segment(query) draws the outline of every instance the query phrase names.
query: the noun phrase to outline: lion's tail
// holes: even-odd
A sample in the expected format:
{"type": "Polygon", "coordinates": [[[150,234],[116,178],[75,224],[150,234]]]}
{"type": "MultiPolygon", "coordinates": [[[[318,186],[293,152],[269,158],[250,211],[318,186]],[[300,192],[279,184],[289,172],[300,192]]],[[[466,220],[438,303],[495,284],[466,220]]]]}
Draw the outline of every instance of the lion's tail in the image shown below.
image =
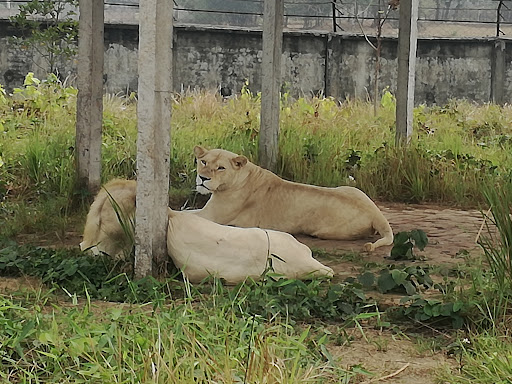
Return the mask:
{"type": "Polygon", "coordinates": [[[373,243],[365,243],[365,251],[372,251],[379,247],[393,244],[394,234],[393,236],[393,231],[388,221],[380,211],[379,212],[380,214],[376,217],[373,223],[373,227],[382,237],[373,243]]]}

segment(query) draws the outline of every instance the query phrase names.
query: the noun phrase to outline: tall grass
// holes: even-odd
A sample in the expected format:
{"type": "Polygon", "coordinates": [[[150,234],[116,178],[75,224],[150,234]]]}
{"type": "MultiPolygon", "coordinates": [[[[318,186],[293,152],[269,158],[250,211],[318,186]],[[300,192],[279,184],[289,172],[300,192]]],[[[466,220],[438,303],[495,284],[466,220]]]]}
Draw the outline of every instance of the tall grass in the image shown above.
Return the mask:
{"type": "Polygon", "coordinates": [[[504,335],[498,336],[493,332],[484,332],[462,343],[461,342],[462,364],[460,372],[446,369],[439,371],[439,378],[440,382],[448,382],[452,384],[507,384],[512,382],[512,364],[511,360],[512,352],[512,341],[509,335],[504,335]]]}
{"type": "Polygon", "coordinates": [[[57,383],[61,382],[150,383],[304,383],[337,382],[344,376],[350,377],[350,374],[325,362],[319,348],[322,343],[309,328],[293,328],[283,319],[277,317],[267,321],[240,311],[236,306],[243,298],[235,302],[228,301],[222,296],[204,298],[190,287],[184,291],[192,294],[163,306],[124,306],[86,302],[79,305],[54,306],[53,311],[41,310],[41,303],[20,303],[0,295],[0,322],[4,330],[0,336],[3,347],[0,357],[0,378],[7,382],[57,383]]]}
{"type": "Polygon", "coordinates": [[[490,292],[483,296],[484,300],[481,306],[482,317],[495,328],[499,328],[508,322],[512,300],[512,220],[511,216],[512,202],[512,193],[509,185],[504,186],[488,187],[483,190],[490,209],[485,215],[485,229],[480,237],[478,242],[484,253],[492,278],[487,288],[490,292]]]}
{"type": "MultiPolygon", "coordinates": [[[[394,99],[386,92],[377,117],[373,113],[371,104],[353,100],[338,101],[331,98],[305,98],[293,99],[286,95],[282,96],[279,172],[285,179],[327,186],[354,184],[379,201],[432,202],[474,207],[486,202],[481,188],[485,183],[501,184],[509,178],[512,167],[512,106],[478,105],[469,102],[455,101],[441,107],[418,106],[415,110],[414,136],[410,147],[404,150],[394,147],[394,99]]],[[[34,231],[46,218],[45,204],[58,204],[51,209],[64,217],[76,206],[72,187],[74,176],[74,135],[76,90],[58,83],[54,78],[39,82],[29,75],[25,86],[0,99],[1,123],[0,148],[0,210],[7,212],[31,212],[34,231]]],[[[216,93],[208,91],[191,91],[175,95],[173,102],[171,164],[172,191],[178,191],[183,200],[192,197],[195,177],[195,168],[192,150],[197,143],[210,148],[221,147],[247,156],[257,163],[260,104],[260,97],[245,87],[239,96],[225,100],[216,93]]],[[[106,95],[104,101],[102,163],[102,181],[115,177],[134,178],[136,169],[136,97],[106,95]]],[[[2,234],[17,233],[3,225],[2,234]]]]}
{"type": "Polygon", "coordinates": [[[467,300],[473,291],[473,299],[479,312],[474,315],[474,327],[470,329],[469,336],[460,342],[459,350],[461,365],[459,373],[445,371],[440,374],[440,379],[451,383],[502,384],[512,382],[512,342],[510,336],[512,293],[512,220],[511,216],[512,200],[512,191],[509,184],[504,186],[486,187],[483,191],[487,202],[490,207],[489,211],[485,214],[486,224],[484,230],[479,239],[479,243],[484,253],[489,269],[488,273],[480,271],[473,280],[473,289],[465,294],[467,300]]]}
{"type": "Polygon", "coordinates": [[[512,196],[511,185],[505,187],[485,188],[484,193],[490,207],[490,215],[486,215],[486,231],[479,241],[496,280],[496,282],[501,291],[506,290],[512,292],[512,220],[511,216],[512,208],[512,196]]]}

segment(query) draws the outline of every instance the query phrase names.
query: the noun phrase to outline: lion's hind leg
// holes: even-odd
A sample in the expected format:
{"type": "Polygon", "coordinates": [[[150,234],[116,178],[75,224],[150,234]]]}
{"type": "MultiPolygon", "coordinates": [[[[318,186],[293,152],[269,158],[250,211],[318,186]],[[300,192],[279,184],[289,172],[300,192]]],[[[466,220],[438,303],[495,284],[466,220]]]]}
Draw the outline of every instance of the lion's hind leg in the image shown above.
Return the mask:
{"type": "Polygon", "coordinates": [[[391,234],[387,234],[383,237],[372,243],[373,242],[368,242],[364,244],[364,251],[369,252],[373,252],[376,248],[393,244],[393,235],[391,231],[391,234]]]}

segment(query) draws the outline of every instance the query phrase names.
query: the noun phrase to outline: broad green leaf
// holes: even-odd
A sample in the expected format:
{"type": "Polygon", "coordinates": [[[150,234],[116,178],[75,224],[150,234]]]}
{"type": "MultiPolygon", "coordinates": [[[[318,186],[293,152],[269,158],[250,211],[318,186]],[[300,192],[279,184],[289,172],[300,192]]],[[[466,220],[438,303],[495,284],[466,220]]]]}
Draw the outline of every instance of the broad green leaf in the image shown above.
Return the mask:
{"type": "Polygon", "coordinates": [[[401,245],[409,241],[410,235],[410,233],[408,232],[398,232],[398,233],[394,235],[394,242],[393,240],[394,245],[401,245]]]}
{"type": "Polygon", "coordinates": [[[395,269],[391,271],[391,276],[392,274],[393,279],[397,285],[401,285],[407,279],[408,275],[408,273],[404,271],[396,269],[395,269]]]}
{"type": "Polygon", "coordinates": [[[375,282],[375,277],[373,273],[368,271],[358,276],[357,280],[361,283],[363,287],[368,288],[373,286],[375,282]]]}
{"type": "Polygon", "coordinates": [[[411,242],[407,241],[406,243],[401,243],[394,246],[393,247],[390,254],[390,259],[395,260],[409,260],[411,257],[413,244],[411,242]]]}
{"type": "Polygon", "coordinates": [[[380,275],[377,281],[377,286],[380,292],[384,293],[388,292],[397,287],[397,285],[395,281],[389,271],[385,271],[384,273],[380,275]]]}
{"type": "Polygon", "coordinates": [[[416,230],[412,230],[410,234],[412,239],[413,239],[416,246],[419,250],[423,251],[426,246],[427,246],[428,242],[428,238],[426,234],[423,230],[419,229],[414,229],[416,230]]]}
{"type": "Polygon", "coordinates": [[[405,288],[406,292],[409,295],[413,295],[417,293],[416,289],[413,284],[409,281],[406,281],[402,283],[403,287],[405,288]]]}
{"type": "Polygon", "coordinates": [[[457,312],[463,307],[464,303],[460,301],[458,301],[453,304],[453,312],[457,312]]]}

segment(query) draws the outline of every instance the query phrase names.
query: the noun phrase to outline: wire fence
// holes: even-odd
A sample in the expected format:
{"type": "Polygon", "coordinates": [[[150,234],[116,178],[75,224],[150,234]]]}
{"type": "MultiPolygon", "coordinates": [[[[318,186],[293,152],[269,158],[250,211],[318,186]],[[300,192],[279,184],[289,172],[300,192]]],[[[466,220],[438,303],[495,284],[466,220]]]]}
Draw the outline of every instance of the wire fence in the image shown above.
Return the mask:
{"type": "MultiPolygon", "coordinates": [[[[285,0],[284,30],[299,31],[318,31],[373,35],[379,33],[383,36],[398,36],[398,0],[285,0]]],[[[428,38],[459,37],[512,37],[512,0],[422,0],[419,5],[418,26],[419,37],[428,38]]],[[[202,25],[228,28],[232,27],[254,29],[262,29],[264,0],[174,0],[174,22],[178,25],[202,25]]],[[[137,24],[139,15],[139,0],[105,0],[105,22],[116,24],[137,24]]],[[[18,5],[26,1],[14,0],[0,0],[0,18],[6,19],[17,13],[18,5]]]]}

